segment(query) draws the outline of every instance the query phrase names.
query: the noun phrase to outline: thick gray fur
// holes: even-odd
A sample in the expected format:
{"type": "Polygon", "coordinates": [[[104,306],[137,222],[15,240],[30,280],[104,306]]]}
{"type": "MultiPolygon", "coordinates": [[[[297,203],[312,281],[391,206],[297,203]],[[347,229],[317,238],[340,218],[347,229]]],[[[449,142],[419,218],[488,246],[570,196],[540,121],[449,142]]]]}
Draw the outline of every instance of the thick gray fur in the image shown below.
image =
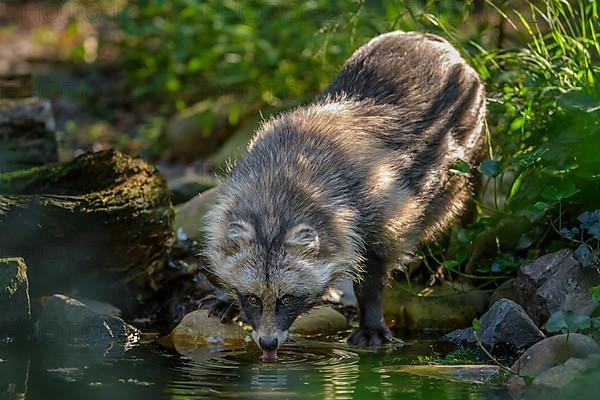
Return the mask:
{"type": "Polygon", "coordinates": [[[389,268],[414,251],[419,242],[432,239],[456,220],[465,210],[472,188],[469,176],[451,172],[453,164],[463,160],[474,168],[480,159],[484,146],[485,91],[477,74],[448,42],[432,34],[393,32],[378,36],[356,51],[331,83],[313,102],[265,122],[256,135],[243,159],[239,161],[220,190],[218,204],[209,215],[207,253],[215,273],[236,296],[255,327],[256,335],[273,335],[283,341],[287,335],[287,322],[315,302],[332,283],[347,275],[354,277],[360,308],[360,327],[349,339],[357,345],[377,345],[390,340],[391,336],[383,321],[381,294],[389,268]],[[277,302],[285,293],[301,300],[299,307],[288,311],[277,302]],[[254,294],[261,300],[261,310],[245,308],[243,298],[254,294]]]}

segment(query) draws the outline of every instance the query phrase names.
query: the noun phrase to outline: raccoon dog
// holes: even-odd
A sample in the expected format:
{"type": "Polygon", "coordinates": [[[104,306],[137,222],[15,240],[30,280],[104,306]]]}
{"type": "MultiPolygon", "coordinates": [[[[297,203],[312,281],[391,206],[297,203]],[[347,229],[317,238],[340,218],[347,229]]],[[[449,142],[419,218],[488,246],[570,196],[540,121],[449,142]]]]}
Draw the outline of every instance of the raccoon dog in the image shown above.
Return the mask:
{"type": "Polygon", "coordinates": [[[215,274],[235,299],[253,326],[253,338],[268,359],[276,358],[277,350],[288,337],[288,329],[297,316],[318,302],[328,287],[345,277],[352,276],[358,301],[360,326],[349,336],[349,343],[361,346],[376,346],[394,339],[384,321],[382,294],[389,269],[414,251],[420,241],[429,240],[449,226],[463,211],[471,193],[470,177],[452,172],[452,165],[461,160],[473,167],[477,164],[484,146],[485,92],[478,75],[449,43],[436,35],[398,31],[378,36],[356,51],[330,85],[309,104],[265,122],[257,132],[245,155],[232,170],[219,192],[217,204],[208,215],[206,255],[215,274]]]}

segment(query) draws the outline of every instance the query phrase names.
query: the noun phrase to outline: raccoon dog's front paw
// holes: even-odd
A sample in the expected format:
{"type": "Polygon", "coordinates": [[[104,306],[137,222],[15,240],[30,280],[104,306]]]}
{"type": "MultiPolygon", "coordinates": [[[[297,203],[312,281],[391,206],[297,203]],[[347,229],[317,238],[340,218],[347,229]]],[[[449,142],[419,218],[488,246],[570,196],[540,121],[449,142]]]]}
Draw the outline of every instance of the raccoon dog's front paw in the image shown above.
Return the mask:
{"type": "Polygon", "coordinates": [[[221,322],[223,323],[232,321],[240,315],[240,310],[237,304],[224,293],[220,291],[215,291],[215,293],[206,296],[198,301],[198,308],[209,309],[209,316],[213,315],[219,317],[221,322]]]}
{"type": "Polygon", "coordinates": [[[353,331],[347,340],[350,344],[363,347],[374,347],[389,343],[403,344],[402,340],[394,338],[390,330],[387,326],[383,325],[375,328],[360,327],[353,331]]]}

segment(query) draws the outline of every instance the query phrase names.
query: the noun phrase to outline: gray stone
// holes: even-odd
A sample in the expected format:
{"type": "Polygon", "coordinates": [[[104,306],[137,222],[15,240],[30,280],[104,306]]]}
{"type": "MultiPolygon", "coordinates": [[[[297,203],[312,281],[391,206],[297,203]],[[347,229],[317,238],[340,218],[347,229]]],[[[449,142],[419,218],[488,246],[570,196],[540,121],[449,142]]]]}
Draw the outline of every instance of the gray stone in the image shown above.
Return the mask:
{"type": "Polygon", "coordinates": [[[314,308],[308,312],[299,316],[289,329],[290,333],[305,335],[328,335],[337,333],[349,329],[349,324],[346,318],[339,312],[327,306],[320,306],[314,308]]]}
{"type": "Polygon", "coordinates": [[[7,172],[58,161],[57,140],[55,124],[50,101],[34,98],[27,98],[15,100],[0,100],[0,173],[7,172]]]}
{"type": "Polygon", "coordinates": [[[512,300],[518,302],[518,297],[517,290],[514,278],[507,280],[495,289],[491,296],[489,304],[490,307],[500,299],[504,298],[512,300]]]}
{"type": "Polygon", "coordinates": [[[5,258],[0,260],[0,324],[29,321],[31,316],[27,272],[26,264],[22,258],[5,258]]]}
{"type": "MultiPolygon", "coordinates": [[[[480,324],[479,337],[482,343],[487,347],[493,349],[500,345],[515,349],[523,349],[541,340],[546,336],[542,333],[528,316],[521,306],[509,299],[499,299],[480,319],[480,324]]],[[[476,343],[474,336],[473,327],[454,331],[444,336],[443,339],[457,344],[466,345],[476,343]]]]}
{"type": "Polygon", "coordinates": [[[175,207],[175,229],[187,238],[193,239],[199,242],[203,240],[204,218],[206,214],[214,204],[216,200],[217,188],[214,188],[197,195],[189,201],[175,207]]]}
{"type": "Polygon", "coordinates": [[[532,378],[531,386],[536,387],[546,387],[559,388],[565,386],[582,373],[590,369],[600,366],[600,346],[591,338],[585,335],[575,333],[558,335],[542,340],[526,350],[516,362],[512,365],[511,369],[520,375],[510,375],[506,381],[510,388],[522,388],[527,386],[523,377],[528,376],[532,378]]]}
{"type": "Polygon", "coordinates": [[[518,302],[524,308],[535,323],[539,326],[543,325],[554,311],[573,311],[581,314],[590,315],[597,305],[592,302],[588,293],[590,288],[600,284],[600,275],[596,270],[589,268],[583,268],[579,262],[574,258],[571,250],[564,249],[557,252],[545,255],[531,263],[523,266],[519,270],[515,284],[517,288],[518,302]]]}
{"type": "Polygon", "coordinates": [[[124,344],[133,344],[139,340],[141,333],[134,327],[126,323],[121,319],[111,315],[98,313],[80,301],[60,294],[56,294],[42,299],[42,306],[39,319],[35,325],[36,336],[42,340],[61,342],[65,343],[102,344],[113,342],[124,344]]]}

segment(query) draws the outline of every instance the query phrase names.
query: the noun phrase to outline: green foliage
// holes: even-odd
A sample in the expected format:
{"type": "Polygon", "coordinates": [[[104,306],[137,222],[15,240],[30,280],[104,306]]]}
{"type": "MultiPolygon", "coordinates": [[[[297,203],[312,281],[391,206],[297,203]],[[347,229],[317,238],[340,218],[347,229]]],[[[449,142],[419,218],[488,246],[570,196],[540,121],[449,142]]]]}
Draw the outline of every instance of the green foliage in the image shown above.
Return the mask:
{"type": "MultiPolygon", "coordinates": [[[[600,21],[597,2],[548,0],[529,2],[526,7],[522,2],[488,1],[488,15],[495,13],[504,23],[503,32],[514,31],[519,37],[496,48],[482,42],[483,34],[475,40],[465,41],[462,30],[435,15],[430,17],[432,23],[457,45],[485,80],[488,95],[489,159],[482,161],[478,168],[484,179],[482,197],[477,201],[478,215],[475,223],[454,233],[450,243],[459,241],[470,248],[466,255],[464,251],[450,253],[451,259],[440,260],[443,266],[452,265],[452,272],[468,264],[473,253],[497,253],[493,259],[475,260],[479,273],[496,275],[507,273],[521,265],[526,259],[537,257],[541,251],[548,252],[567,245],[580,246],[578,251],[590,267],[596,262],[600,224],[594,220],[596,214],[589,213],[588,227],[569,232],[562,227],[574,223],[583,212],[597,208],[597,190],[600,186],[600,168],[596,153],[600,146],[600,68],[598,61],[600,46],[600,21]],[[501,231],[498,227],[513,219],[524,220],[528,230],[501,231]],[[484,245],[492,249],[482,251],[484,245]]],[[[435,252],[448,255],[448,250],[442,243],[435,252]]],[[[488,26],[483,33],[495,29],[488,26]]]]}
{"type": "Polygon", "coordinates": [[[263,0],[254,1],[238,0],[224,2],[211,0],[203,2],[184,0],[141,0],[136,3],[138,13],[134,18],[117,18],[126,38],[120,43],[123,62],[136,97],[151,96],[159,99],[168,109],[179,108],[203,99],[232,94],[241,102],[288,107],[304,101],[311,97],[325,85],[346,57],[358,44],[353,40],[376,34],[376,29],[362,16],[362,1],[346,1],[333,3],[322,0],[299,2],[288,0],[275,1],[263,0]]]}
{"type": "Polygon", "coordinates": [[[430,355],[418,355],[415,363],[421,365],[469,365],[478,364],[480,361],[478,355],[474,350],[467,348],[461,346],[454,350],[443,356],[437,352],[433,351],[430,355]]]}
{"type": "MultiPolygon", "coordinates": [[[[323,0],[300,2],[289,0],[234,0],[225,2],[212,0],[197,2],[189,0],[141,0],[136,2],[135,17],[127,7],[115,19],[124,35],[119,44],[122,65],[127,73],[127,80],[136,98],[157,100],[167,112],[201,100],[233,94],[240,103],[249,103],[286,108],[306,101],[322,90],[350,54],[370,38],[384,32],[397,29],[417,29],[431,7],[418,1],[385,0],[380,3],[367,4],[364,0],[352,0],[332,2],[323,0]]],[[[467,18],[466,8],[455,1],[445,0],[437,3],[434,8],[442,13],[444,21],[458,22],[467,18]]]]}
{"type": "Polygon", "coordinates": [[[586,315],[580,314],[570,311],[560,311],[552,314],[546,323],[541,327],[546,331],[554,333],[554,332],[569,333],[581,331],[590,328],[591,324],[590,317],[586,315]]]}
{"type": "Polygon", "coordinates": [[[600,286],[597,286],[590,288],[589,292],[591,297],[591,300],[596,303],[600,303],[600,286]]]}

